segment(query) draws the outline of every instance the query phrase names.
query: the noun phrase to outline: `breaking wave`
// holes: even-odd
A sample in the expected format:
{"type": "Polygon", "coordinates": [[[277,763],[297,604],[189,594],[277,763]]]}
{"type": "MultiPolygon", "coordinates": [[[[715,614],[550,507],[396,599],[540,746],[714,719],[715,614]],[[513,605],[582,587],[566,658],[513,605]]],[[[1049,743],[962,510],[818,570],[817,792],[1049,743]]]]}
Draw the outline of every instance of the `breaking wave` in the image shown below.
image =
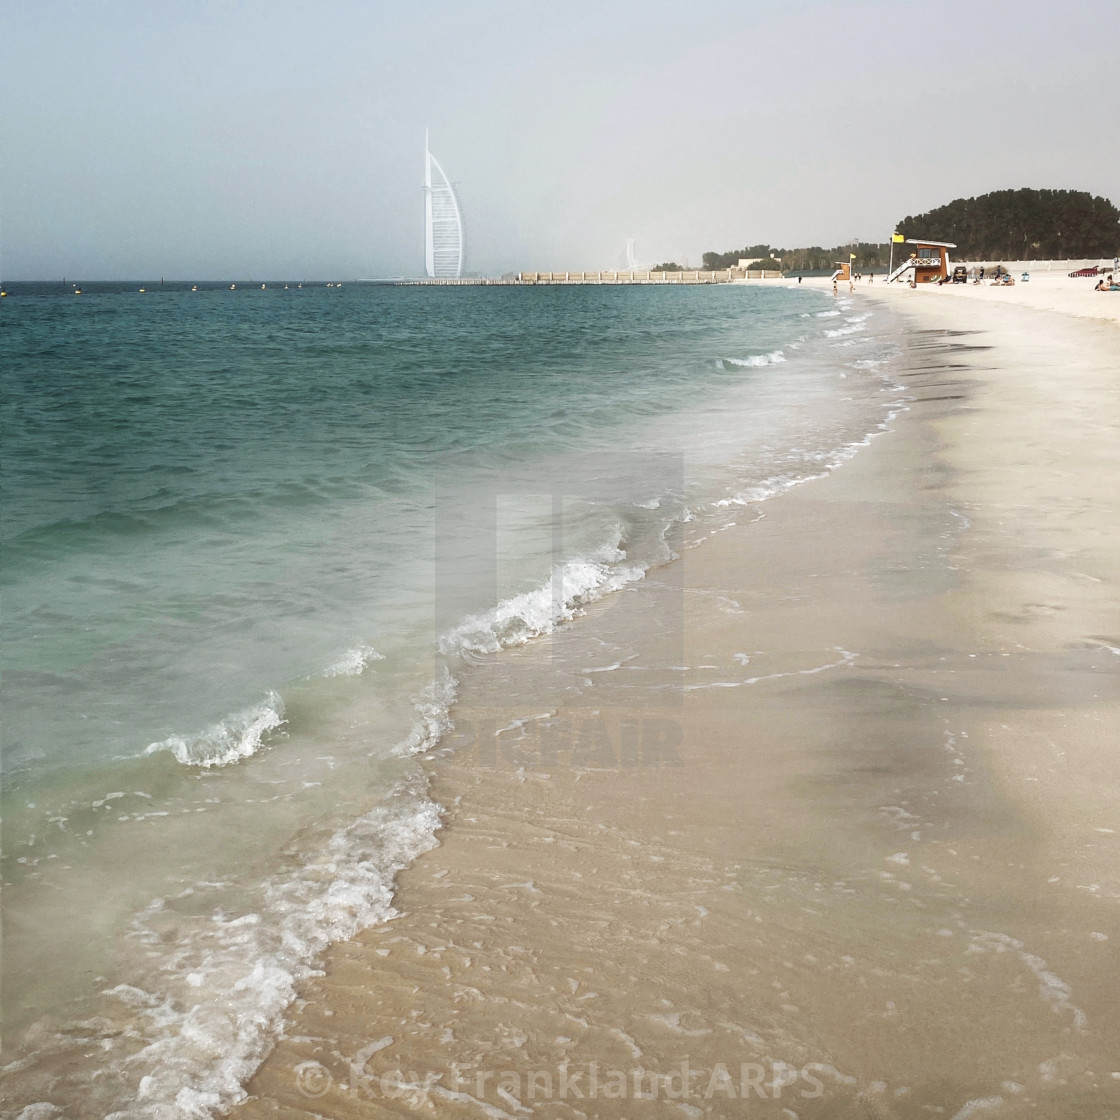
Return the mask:
{"type": "Polygon", "coordinates": [[[721,366],[726,369],[730,366],[756,368],[779,363],[787,360],[782,350],[776,350],[769,353],[751,356],[745,359],[731,358],[720,359],[721,366]]]}
{"type": "Polygon", "coordinates": [[[153,754],[163,751],[170,752],[182,764],[207,768],[225,766],[251,756],[267,743],[270,734],[286,724],[284,702],[279,693],[270,690],[265,699],[255,705],[233,714],[193,735],[174,735],[146,746],[144,754],[153,754]]]}

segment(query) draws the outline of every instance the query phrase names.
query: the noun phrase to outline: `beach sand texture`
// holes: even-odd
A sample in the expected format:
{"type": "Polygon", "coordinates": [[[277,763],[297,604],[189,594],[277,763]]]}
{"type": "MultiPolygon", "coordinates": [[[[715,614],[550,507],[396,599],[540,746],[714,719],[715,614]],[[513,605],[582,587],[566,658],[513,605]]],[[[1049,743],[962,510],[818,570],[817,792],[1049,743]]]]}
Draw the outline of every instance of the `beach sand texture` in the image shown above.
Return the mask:
{"type": "Polygon", "coordinates": [[[656,1117],[1120,1117],[1120,757],[1120,515],[1120,298],[1071,288],[1050,277],[1004,290],[975,287],[921,291],[858,286],[859,297],[889,301],[911,324],[901,369],[909,410],[839,470],[743,512],[737,523],[545,640],[481,663],[465,680],[452,740],[430,764],[434,796],[448,808],[441,844],[399,877],[398,918],[334,948],[289,1015],[285,1037],[254,1078],[236,1117],[656,1117]]]}

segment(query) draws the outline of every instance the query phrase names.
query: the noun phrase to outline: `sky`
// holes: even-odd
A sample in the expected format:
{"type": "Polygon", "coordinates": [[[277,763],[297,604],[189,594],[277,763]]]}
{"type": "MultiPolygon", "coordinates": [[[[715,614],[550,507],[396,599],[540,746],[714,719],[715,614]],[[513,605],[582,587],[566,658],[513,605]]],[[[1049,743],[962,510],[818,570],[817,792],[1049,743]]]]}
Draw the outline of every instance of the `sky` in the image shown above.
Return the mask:
{"type": "Polygon", "coordinates": [[[183,3],[136,0],[0,0],[0,271],[5,279],[344,279],[423,274],[423,134],[459,193],[466,229],[468,270],[488,275],[517,270],[624,267],[629,238],[641,263],[699,263],[702,253],[762,242],[787,247],[887,239],[897,221],[963,196],[1025,186],[1087,190],[1120,204],[1120,99],[1115,54],[1120,35],[1118,0],[571,0],[547,4],[529,0],[193,0],[183,3]]]}

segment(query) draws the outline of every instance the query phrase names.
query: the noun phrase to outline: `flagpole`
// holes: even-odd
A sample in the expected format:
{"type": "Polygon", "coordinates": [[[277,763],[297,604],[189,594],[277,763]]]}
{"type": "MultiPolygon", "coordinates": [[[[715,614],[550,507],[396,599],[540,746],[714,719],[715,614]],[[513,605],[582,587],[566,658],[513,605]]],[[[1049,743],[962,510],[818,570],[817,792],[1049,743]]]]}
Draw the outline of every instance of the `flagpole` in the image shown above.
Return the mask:
{"type": "Polygon", "coordinates": [[[893,271],[893,255],[894,235],[892,232],[890,248],[890,255],[888,269],[888,280],[893,271]]]}

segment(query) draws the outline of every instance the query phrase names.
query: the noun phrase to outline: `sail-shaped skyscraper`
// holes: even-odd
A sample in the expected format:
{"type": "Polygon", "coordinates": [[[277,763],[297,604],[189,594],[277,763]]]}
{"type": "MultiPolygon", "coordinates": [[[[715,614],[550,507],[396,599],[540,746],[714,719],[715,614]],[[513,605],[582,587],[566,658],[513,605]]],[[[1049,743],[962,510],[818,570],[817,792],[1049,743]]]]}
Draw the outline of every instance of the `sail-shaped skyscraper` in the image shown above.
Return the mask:
{"type": "Polygon", "coordinates": [[[462,272],[464,239],[461,213],[456,195],[442,168],[428,148],[428,134],[426,130],[425,135],[425,266],[427,276],[434,278],[459,278],[462,272]]]}

